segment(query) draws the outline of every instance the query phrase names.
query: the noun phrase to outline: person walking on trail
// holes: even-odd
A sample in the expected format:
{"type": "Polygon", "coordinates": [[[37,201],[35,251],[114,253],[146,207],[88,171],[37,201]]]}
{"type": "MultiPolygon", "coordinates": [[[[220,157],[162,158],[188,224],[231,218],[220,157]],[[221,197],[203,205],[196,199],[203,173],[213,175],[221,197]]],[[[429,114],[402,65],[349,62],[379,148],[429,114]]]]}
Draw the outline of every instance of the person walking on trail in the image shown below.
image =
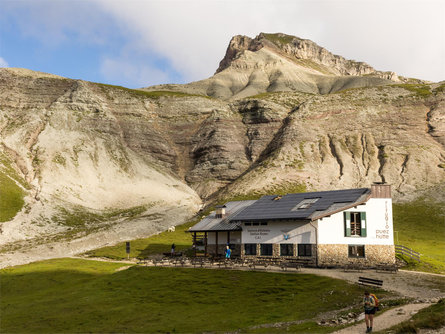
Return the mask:
{"type": "Polygon", "coordinates": [[[363,303],[364,301],[365,320],[367,328],[366,333],[368,333],[372,332],[373,322],[374,315],[376,311],[376,302],[374,297],[367,291],[366,290],[364,294],[364,298],[363,303]]]}
{"type": "Polygon", "coordinates": [[[171,255],[173,256],[175,253],[175,247],[176,247],[174,243],[173,243],[171,247],[171,255]]]}
{"type": "Polygon", "coordinates": [[[229,246],[226,246],[225,255],[226,259],[230,259],[231,254],[231,250],[229,246]]]}

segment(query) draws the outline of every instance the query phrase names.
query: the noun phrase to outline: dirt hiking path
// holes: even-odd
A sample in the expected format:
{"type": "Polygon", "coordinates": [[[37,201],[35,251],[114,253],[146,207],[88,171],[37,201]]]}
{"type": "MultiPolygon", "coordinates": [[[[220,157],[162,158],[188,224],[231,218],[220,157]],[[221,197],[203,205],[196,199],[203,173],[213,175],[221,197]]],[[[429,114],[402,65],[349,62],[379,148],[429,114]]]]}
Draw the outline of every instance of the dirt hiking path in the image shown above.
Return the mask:
{"type": "MultiPolygon", "coordinates": [[[[332,278],[342,279],[351,283],[357,283],[360,276],[364,276],[370,278],[383,280],[383,289],[399,293],[401,296],[414,298],[420,300],[427,301],[424,299],[439,298],[445,298],[445,276],[443,275],[405,271],[401,270],[396,273],[378,273],[374,270],[364,270],[361,272],[345,272],[340,269],[336,269],[302,268],[301,272],[331,277],[332,278]]],[[[372,288],[367,288],[371,290],[372,292],[372,288]]]]}
{"type": "MultiPolygon", "coordinates": [[[[385,312],[380,315],[375,316],[374,320],[373,331],[378,331],[386,329],[398,324],[409,319],[416,313],[423,308],[432,305],[428,303],[420,303],[418,304],[409,304],[389,310],[385,312]]],[[[343,329],[339,331],[334,332],[334,334],[349,334],[366,333],[366,325],[364,321],[362,323],[349,327],[343,329]]]]}

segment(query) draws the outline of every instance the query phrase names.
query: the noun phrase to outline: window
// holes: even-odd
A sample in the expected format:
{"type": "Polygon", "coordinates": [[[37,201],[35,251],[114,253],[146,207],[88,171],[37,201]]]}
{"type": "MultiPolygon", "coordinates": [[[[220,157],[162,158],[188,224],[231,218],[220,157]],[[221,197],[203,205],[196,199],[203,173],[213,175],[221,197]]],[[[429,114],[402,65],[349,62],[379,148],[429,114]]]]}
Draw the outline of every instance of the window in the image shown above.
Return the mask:
{"type": "Polygon", "coordinates": [[[365,256],[365,246],[363,245],[349,245],[348,248],[348,256],[354,258],[364,258],[365,256]]]}
{"type": "Polygon", "coordinates": [[[262,226],[267,225],[269,224],[266,222],[261,222],[260,225],[264,225],[262,226]]]}
{"type": "Polygon", "coordinates": [[[246,221],[245,226],[250,226],[253,224],[249,222],[247,222],[246,221]]]}
{"type": "Polygon", "coordinates": [[[245,255],[255,255],[257,254],[256,250],[256,246],[258,245],[254,244],[245,244],[244,247],[245,251],[245,255]]]}
{"type": "Polygon", "coordinates": [[[350,219],[351,231],[351,235],[355,235],[360,236],[361,234],[361,224],[360,213],[358,212],[351,212],[350,219]]]}
{"type": "Polygon", "coordinates": [[[252,223],[253,226],[259,226],[259,223],[257,222],[252,223]]]}
{"type": "Polygon", "coordinates": [[[307,209],[309,208],[320,199],[318,198],[313,198],[309,199],[304,199],[297,204],[291,211],[294,211],[307,209]]]}
{"type": "Polygon", "coordinates": [[[293,244],[280,244],[280,256],[293,256],[294,252],[293,251],[293,244]]]}
{"type": "Polygon", "coordinates": [[[298,256],[305,256],[309,257],[312,256],[312,245],[310,244],[298,244],[298,256]]]}
{"type": "Polygon", "coordinates": [[[355,236],[366,237],[366,212],[344,212],[345,234],[345,236],[349,237],[350,236],[355,236]]]}
{"type": "Polygon", "coordinates": [[[272,250],[272,244],[261,244],[261,255],[264,256],[272,256],[273,251],[272,250]]]}

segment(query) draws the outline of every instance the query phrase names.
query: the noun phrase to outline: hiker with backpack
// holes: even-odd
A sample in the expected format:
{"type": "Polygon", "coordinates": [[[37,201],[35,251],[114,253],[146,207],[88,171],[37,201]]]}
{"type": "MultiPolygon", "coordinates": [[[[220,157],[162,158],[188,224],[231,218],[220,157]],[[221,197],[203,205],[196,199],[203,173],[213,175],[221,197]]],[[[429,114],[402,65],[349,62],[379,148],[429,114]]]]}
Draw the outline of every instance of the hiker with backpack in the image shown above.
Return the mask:
{"type": "Polygon", "coordinates": [[[375,294],[371,294],[367,291],[365,291],[364,296],[364,302],[365,320],[367,328],[366,333],[368,333],[372,332],[374,314],[378,309],[379,303],[377,298],[375,294]]]}

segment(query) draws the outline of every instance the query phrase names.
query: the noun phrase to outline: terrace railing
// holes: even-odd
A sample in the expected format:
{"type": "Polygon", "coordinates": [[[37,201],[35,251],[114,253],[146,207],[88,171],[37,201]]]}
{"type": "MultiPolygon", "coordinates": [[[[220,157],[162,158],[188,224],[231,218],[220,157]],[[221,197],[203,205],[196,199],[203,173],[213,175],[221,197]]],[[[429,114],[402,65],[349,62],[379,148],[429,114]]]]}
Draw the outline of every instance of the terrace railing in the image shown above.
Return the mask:
{"type": "Polygon", "coordinates": [[[420,262],[420,253],[417,252],[409,248],[402,245],[395,245],[395,253],[398,254],[404,255],[416,261],[420,262]]]}

